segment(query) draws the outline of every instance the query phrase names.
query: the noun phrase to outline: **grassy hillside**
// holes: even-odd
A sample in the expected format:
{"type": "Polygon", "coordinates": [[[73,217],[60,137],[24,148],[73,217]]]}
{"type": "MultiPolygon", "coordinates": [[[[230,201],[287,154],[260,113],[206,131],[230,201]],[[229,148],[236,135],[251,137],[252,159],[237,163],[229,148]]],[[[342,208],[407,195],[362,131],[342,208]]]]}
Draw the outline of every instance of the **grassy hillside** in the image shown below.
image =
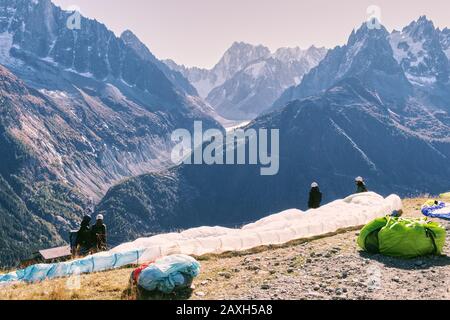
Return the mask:
{"type": "MultiPolygon", "coordinates": [[[[147,299],[163,298],[168,299],[397,299],[450,299],[450,257],[450,251],[447,243],[446,252],[447,256],[415,259],[407,261],[384,257],[380,255],[369,255],[359,251],[356,244],[357,232],[354,230],[328,237],[309,241],[298,241],[282,247],[272,248],[262,248],[249,252],[228,254],[201,258],[202,271],[199,277],[194,281],[193,290],[177,296],[155,297],[143,297],[147,299]]],[[[51,300],[68,299],[108,300],[137,299],[139,294],[129,286],[129,279],[133,267],[118,270],[82,276],[79,290],[70,290],[67,286],[73,279],[60,279],[29,285],[22,284],[3,288],[0,292],[0,299],[47,299],[51,300]]],[[[404,203],[406,216],[420,217],[420,206],[426,199],[406,199],[404,203]]]]}
{"type": "MultiPolygon", "coordinates": [[[[63,244],[64,238],[68,239],[68,233],[71,228],[75,227],[83,213],[83,209],[86,205],[86,200],[77,191],[58,180],[45,168],[37,157],[23,141],[12,134],[15,129],[21,127],[17,105],[21,105],[29,97],[23,87],[15,81],[12,75],[0,67],[0,152],[1,156],[0,167],[0,266],[14,266],[37,250],[63,244]],[[9,92],[13,92],[22,99],[19,104],[9,92]]],[[[33,103],[29,108],[37,108],[33,103]]]]}
{"type": "MultiPolygon", "coordinates": [[[[61,240],[51,225],[46,223],[32,212],[21,194],[33,188],[27,181],[33,174],[28,169],[30,164],[33,160],[24,146],[10,135],[5,129],[3,123],[3,117],[0,117],[0,151],[2,155],[2,159],[0,163],[0,266],[7,266],[14,265],[22,259],[30,255],[34,250],[57,242],[61,240]]],[[[0,115],[8,110],[8,105],[0,104],[0,115]]]]}

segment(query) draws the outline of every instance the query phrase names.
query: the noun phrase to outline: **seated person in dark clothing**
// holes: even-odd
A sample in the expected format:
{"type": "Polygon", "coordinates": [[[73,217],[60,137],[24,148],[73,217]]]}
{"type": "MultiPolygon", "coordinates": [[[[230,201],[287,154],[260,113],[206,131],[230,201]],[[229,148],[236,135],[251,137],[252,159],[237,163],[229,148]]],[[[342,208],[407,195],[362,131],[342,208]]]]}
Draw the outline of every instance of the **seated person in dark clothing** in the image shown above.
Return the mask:
{"type": "Polygon", "coordinates": [[[107,250],[107,231],[106,226],[104,223],[104,218],[102,214],[98,214],[96,221],[96,224],[92,226],[92,234],[94,242],[94,246],[97,251],[103,251],[107,250]]]}
{"type": "Polygon", "coordinates": [[[81,222],[81,226],[77,234],[75,246],[77,248],[76,253],[78,255],[85,255],[89,253],[89,252],[92,248],[93,244],[92,239],[92,235],[90,225],[91,217],[87,216],[85,216],[81,222]]]}
{"type": "Polygon", "coordinates": [[[357,190],[356,193],[363,193],[368,192],[368,190],[364,182],[364,179],[361,177],[357,177],[355,180],[357,186],[357,190]]]}
{"type": "Polygon", "coordinates": [[[309,195],[308,208],[311,209],[315,209],[320,208],[322,200],[322,194],[320,191],[319,186],[315,181],[313,184],[312,182],[311,189],[309,195]]]}

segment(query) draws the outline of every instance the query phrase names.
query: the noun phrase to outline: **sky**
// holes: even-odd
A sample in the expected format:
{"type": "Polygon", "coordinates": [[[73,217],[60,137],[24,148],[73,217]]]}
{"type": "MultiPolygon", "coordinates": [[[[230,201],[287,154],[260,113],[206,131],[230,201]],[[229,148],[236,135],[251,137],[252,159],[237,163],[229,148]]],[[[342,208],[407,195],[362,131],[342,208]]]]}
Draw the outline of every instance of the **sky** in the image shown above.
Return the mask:
{"type": "Polygon", "coordinates": [[[64,9],[76,5],[84,16],[97,19],[119,36],[126,29],[133,31],[159,59],[169,58],[181,64],[206,68],[211,68],[217,63],[225,51],[236,41],[265,45],[273,51],[281,47],[296,47],[307,48],[312,45],[330,48],[344,44],[353,29],[358,27],[371,16],[366,12],[370,6],[375,5],[381,9],[379,17],[382,23],[389,31],[402,28],[420,16],[425,15],[441,28],[450,27],[450,7],[449,0],[429,0],[425,1],[411,0],[307,0],[52,0],[64,9]]]}

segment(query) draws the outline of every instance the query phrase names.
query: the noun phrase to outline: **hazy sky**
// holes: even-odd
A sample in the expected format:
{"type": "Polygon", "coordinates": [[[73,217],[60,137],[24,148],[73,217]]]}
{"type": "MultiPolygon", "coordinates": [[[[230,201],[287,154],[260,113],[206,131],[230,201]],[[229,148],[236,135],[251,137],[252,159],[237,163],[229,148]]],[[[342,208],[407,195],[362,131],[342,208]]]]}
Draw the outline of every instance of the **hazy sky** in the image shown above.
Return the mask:
{"type": "Polygon", "coordinates": [[[381,8],[382,23],[390,30],[399,29],[424,14],[434,21],[437,26],[450,28],[450,0],[314,0],[52,0],[63,8],[75,5],[79,7],[83,15],[103,22],[118,35],[126,29],[132,30],[150,49],[159,58],[170,58],[178,62],[189,66],[212,67],[220,58],[226,49],[235,41],[244,41],[249,43],[266,45],[272,50],[285,46],[298,46],[306,48],[312,45],[331,47],[345,43],[353,28],[360,26],[368,17],[367,8],[371,5],[376,5],[381,8]]]}

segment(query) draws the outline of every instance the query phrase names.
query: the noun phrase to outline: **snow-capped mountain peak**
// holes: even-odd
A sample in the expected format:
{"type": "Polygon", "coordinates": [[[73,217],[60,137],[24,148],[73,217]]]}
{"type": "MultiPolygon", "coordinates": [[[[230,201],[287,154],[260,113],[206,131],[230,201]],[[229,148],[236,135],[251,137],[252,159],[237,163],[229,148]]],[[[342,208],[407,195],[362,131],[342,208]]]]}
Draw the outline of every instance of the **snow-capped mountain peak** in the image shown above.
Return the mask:
{"type": "Polygon", "coordinates": [[[355,77],[363,80],[367,87],[375,87],[379,90],[383,91],[384,95],[396,99],[403,95],[408,89],[409,84],[396,60],[393,58],[393,54],[391,46],[388,40],[389,32],[383,27],[376,29],[370,29],[365,22],[360,28],[351,32],[346,45],[337,47],[329,51],[323,60],[304,77],[302,82],[296,87],[292,87],[285,91],[274,104],[273,108],[283,107],[287,103],[293,100],[300,99],[323,92],[341,80],[347,78],[355,77]],[[401,87],[393,90],[390,82],[394,83],[398,86],[400,83],[401,87]]]}
{"type": "Polygon", "coordinates": [[[312,46],[305,50],[299,47],[289,48],[280,48],[275,51],[272,56],[273,58],[281,61],[285,63],[296,61],[300,61],[304,59],[308,61],[312,65],[317,65],[323,58],[327,51],[327,49],[322,47],[323,48],[319,48],[312,46]]]}
{"type": "Polygon", "coordinates": [[[349,37],[347,44],[347,46],[352,46],[364,41],[368,39],[384,39],[388,36],[388,32],[384,26],[380,26],[380,28],[374,28],[372,29],[367,26],[367,23],[363,23],[357,30],[353,30],[349,37]]]}
{"type": "Polygon", "coordinates": [[[429,20],[426,16],[422,16],[417,20],[412,22],[407,26],[403,29],[403,32],[408,33],[413,40],[419,40],[425,37],[433,36],[436,30],[433,21],[429,20]]]}
{"type": "Polygon", "coordinates": [[[449,60],[450,58],[450,29],[446,28],[441,31],[440,32],[440,41],[442,48],[444,51],[449,60]]]}
{"type": "Polygon", "coordinates": [[[232,46],[226,51],[222,58],[214,68],[214,69],[219,70],[224,70],[225,74],[231,75],[242,69],[244,67],[249,63],[253,61],[258,60],[262,58],[267,58],[271,53],[267,47],[260,45],[255,46],[247,43],[241,42],[234,42],[232,46]]]}
{"type": "Polygon", "coordinates": [[[271,53],[269,49],[261,45],[255,46],[247,43],[241,42],[234,42],[232,46],[227,50],[221,59],[212,70],[216,77],[215,85],[218,86],[222,84],[235,75],[239,71],[246,67],[250,63],[262,59],[269,57],[271,53]]]}
{"type": "Polygon", "coordinates": [[[180,66],[172,61],[165,61],[169,67],[184,74],[196,88],[200,95],[219,112],[222,116],[234,119],[250,119],[265,111],[286,88],[299,83],[305,74],[320,62],[327,53],[327,49],[312,46],[305,50],[298,47],[292,48],[281,48],[272,53],[267,47],[260,45],[256,46],[242,42],[235,42],[225,53],[218,63],[210,70],[180,66]]]}
{"type": "Polygon", "coordinates": [[[256,46],[242,42],[234,42],[231,47],[227,50],[217,64],[211,69],[204,69],[196,67],[189,68],[183,65],[179,65],[172,60],[166,60],[165,62],[170,68],[183,74],[197,90],[199,94],[202,98],[206,98],[213,89],[223,84],[250,63],[268,57],[272,54],[269,49],[261,45],[256,46]]]}
{"type": "Polygon", "coordinates": [[[427,19],[426,16],[422,16],[417,20],[412,22],[401,31],[394,31],[389,37],[395,58],[405,71],[406,76],[411,83],[422,86],[427,85],[431,85],[437,82],[448,82],[448,58],[445,53],[442,46],[441,41],[440,31],[436,29],[432,21],[427,19]]]}

